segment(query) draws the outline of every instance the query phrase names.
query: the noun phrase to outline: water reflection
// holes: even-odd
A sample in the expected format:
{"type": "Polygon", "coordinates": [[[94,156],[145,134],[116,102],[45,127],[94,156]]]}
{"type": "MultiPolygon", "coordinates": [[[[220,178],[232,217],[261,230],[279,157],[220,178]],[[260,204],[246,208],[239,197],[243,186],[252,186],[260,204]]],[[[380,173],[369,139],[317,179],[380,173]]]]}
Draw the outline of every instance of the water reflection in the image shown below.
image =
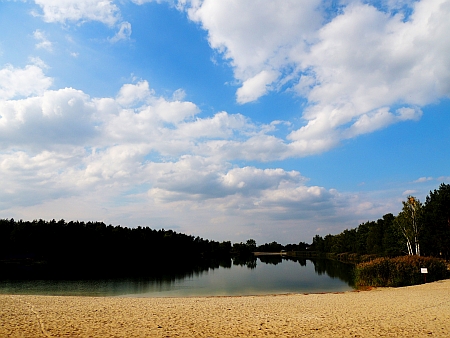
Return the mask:
{"type": "Polygon", "coordinates": [[[255,269],[257,265],[257,258],[253,255],[248,255],[246,256],[237,256],[233,257],[232,262],[233,260],[233,265],[238,266],[245,266],[250,269],[255,269]]]}
{"type": "Polygon", "coordinates": [[[158,297],[188,296],[239,295],[291,293],[331,292],[352,290],[352,267],[337,261],[296,258],[288,258],[280,256],[254,256],[243,259],[234,258],[228,262],[217,262],[208,268],[204,267],[182,274],[166,274],[161,276],[107,279],[59,280],[6,280],[0,281],[0,293],[17,294],[40,294],[63,295],[158,297]]]}
{"type": "Polygon", "coordinates": [[[325,274],[332,278],[338,278],[345,282],[353,287],[354,285],[353,266],[348,264],[344,264],[338,261],[323,259],[319,260],[312,260],[315,268],[315,272],[319,275],[323,275],[325,274]]]}
{"type": "Polygon", "coordinates": [[[282,263],[283,259],[284,258],[280,255],[270,255],[266,256],[260,256],[258,257],[259,259],[262,263],[276,265],[282,263]]]}

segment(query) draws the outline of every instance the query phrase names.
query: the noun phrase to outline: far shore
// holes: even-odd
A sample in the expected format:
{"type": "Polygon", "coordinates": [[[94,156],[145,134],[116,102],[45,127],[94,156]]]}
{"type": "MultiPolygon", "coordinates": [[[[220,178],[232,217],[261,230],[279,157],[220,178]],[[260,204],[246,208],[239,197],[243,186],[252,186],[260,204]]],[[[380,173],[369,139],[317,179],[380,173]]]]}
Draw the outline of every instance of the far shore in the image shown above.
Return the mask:
{"type": "Polygon", "coordinates": [[[276,337],[450,337],[450,279],[431,283],[401,288],[376,288],[369,291],[353,291],[341,293],[272,295],[232,297],[150,298],[44,296],[0,295],[0,337],[276,337]]]}
{"type": "Polygon", "coordinates": [[[282,252],[253,252],[253,255],[256,256],[283,256],[288,254],[284,251],[282,252]]]}

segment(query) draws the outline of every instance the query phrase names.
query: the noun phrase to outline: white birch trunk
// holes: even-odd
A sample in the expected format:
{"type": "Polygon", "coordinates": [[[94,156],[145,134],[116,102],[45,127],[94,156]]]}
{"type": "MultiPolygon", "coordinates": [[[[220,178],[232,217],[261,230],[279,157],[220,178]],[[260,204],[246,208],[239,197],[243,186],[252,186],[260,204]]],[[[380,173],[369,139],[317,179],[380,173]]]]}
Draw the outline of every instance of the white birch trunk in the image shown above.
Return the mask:
{"type": "Polygon", "coordinates": [[[412,255],[414,254],[412,248],[411,242],[407,237],[407,243],[408,255],[412,255]]]}

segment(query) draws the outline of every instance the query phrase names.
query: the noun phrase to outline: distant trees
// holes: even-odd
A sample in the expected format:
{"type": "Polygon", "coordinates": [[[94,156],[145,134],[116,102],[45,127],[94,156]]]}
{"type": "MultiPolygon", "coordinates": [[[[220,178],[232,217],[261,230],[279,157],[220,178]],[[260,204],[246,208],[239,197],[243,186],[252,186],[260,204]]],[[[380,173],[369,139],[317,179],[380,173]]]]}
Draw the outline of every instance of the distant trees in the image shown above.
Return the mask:
{"type": "Polygon", "coordinates": [[[284,250],[284,246],[283,245],[278,243],[275,241],[274,241],[270,243],[266,243],[257,247],[257,251],[266,252],[281,252],[281,250],[284,250]]]}
{"type": "Polygon", "coordinates": [[[335,235],[328,234],[324,238],[319,235],[314,236],[311,247],[311,250],[320,252],[337,253],[335,254],[344,253],[369,254],[388,256],[395,256],[401,254],[401,239],[400,235],[395,227],[393,222],[395,217],[390,213],[383,216],[383,218],[376,221],[370,221],[360,224],[357,228],[344,230],[342,233],[335,235]]]}
{"type": "Polygon", "coordinates": [[[248,241],[247,239],[246,246],[247,246],[249,250],[253,252],[255,250],[256,250],[257,243],[256,242],[254,239],[249,239],[248,241]]]}
{"type": "Polygon", "coordinates": [[[265,243],[258,246],[254,239],[250,239],[245,242],[247,243],[241,243],[243,242],[233,244],[232,249],[232,253],[236,255],[244,256],[250,254],[254,252],[281,252],[282,250],[289,251],[305,251],[310,245],[305,242],[300,242],[297,244],[291,244],[283,245],[274,241],[269,243],[265,243]]]}
{"type": "Polygon", "coordinates": [[[390,213],[375,221],[369,221],[361,224],[355,229],[345,230],[341,233],[336,235],[329,234],[324,237],[317,235],[312,240],[311,250],[327,253],[346,253],[369,254],[378,256],[393,257],[405,254],[441,257],[446,259],[450,259],[450,185],[442,183],[438,190],[431,191],[424,204],[411,195],[404,201],[402,211],[396,216],[390,213]]]}
{"type": "Polygon", "coordinates": [[[284,246],[284,250],[289,251],[304,251],[308,249],[310,245],[308,243],[304,242],[300,242],[297,244],[288,244],[284,246]]]}
{"type": "Polygon", "coordinates": [[[231,251],[233,255],[246,256],[252,255],[256,248],[256,242],[252,238],[245,243],[239,242],[241,243],[234,243],[232,247],[232,251],[231,251]]]}
{"type": "Polygon", "coordinates": [[[177,233],[171,230],[154,230],[147,227],[130,228],[118,226],[107,225],[102,222],[71,222],[51,220],[20,221],[1,219],[0,224],[0,275],[9,272],[37,273],[47,276],[52,275],[58,279],[62,275],[79,277],[80,275],[89,276],[134,275],[146,275],[190,271],[214,265],[230,266],[231,241],[217,242],[177,233]]]}

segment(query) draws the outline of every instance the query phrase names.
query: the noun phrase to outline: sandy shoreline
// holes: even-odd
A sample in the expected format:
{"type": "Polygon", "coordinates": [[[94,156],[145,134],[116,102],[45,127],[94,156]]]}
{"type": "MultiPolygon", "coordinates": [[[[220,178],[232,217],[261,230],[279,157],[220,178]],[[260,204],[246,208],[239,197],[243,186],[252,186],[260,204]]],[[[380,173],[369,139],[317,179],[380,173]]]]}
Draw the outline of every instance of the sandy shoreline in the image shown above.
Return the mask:
{"type": "Polygon", "coordinates": [[[369,291],[328,294],[309,294],[231,297],[179,298],[113,298],[34,296],[0,295],[0,337],[305,337],[450,337],[450,279],[423,285],[401,288],[380,288],[369,291]]]}

